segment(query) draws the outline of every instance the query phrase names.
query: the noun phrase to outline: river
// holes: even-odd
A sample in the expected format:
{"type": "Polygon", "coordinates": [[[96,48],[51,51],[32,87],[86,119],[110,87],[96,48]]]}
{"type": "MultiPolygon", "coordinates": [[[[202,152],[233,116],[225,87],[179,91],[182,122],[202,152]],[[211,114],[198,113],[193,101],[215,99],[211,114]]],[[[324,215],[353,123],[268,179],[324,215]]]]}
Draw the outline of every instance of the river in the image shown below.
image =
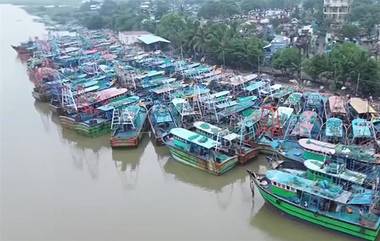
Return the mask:
{"type": "Polygon", "coordinates": [[[182,165],[171,160],[165,147],[155,147],[147,136],[137,149],[115,151],[110,148],[108,136],[94,139],[84,138],[62,128],[58,123],[57,117],[51,114],[46,104],[35,102],[31,94],[33,85],[28,79],[25,67],[17,57],[15,51],[9,46],[26,40],[32,36],[45,36],[46,32],[43,24],[35,22],[33,17],[20,8],[12,5],[0,5],[0,94],[1,98],[0,109],[1,129],[0,154],[0,239],[5,241],[36,240],[56,241],[91,240],[255,240],[282,241],[326,240],[333,241],[354,240],[347,236],[290,218],[267,205],[259,195],[252,200],[248,177],[245,171],[248,167],[257,169],[260,164],[264,164],[263,158],[218,177],[182,165]]]}

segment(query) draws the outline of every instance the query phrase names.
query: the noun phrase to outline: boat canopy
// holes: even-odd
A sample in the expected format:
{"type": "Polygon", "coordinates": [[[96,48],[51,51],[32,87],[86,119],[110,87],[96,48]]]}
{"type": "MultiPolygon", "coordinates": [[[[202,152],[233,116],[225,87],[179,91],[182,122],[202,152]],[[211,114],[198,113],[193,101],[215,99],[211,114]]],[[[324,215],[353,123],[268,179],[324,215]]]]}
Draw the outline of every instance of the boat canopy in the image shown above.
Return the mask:
{"type": "Polygon", "coordinates": [[[351,98],[349,101],[350,106],[359,114],[367,114],[365,113],[377,114],[377,113],[374,109],[369,103],[367,100],[364,100],[360,98],[358,98],[354,97],[356,98],[351,98]]]}
{"type": "Polygon", "coordinates": [[[235,87],[244,84],[251,81],[255,80],[258,76],[257,74],[251,74],[243,76],[240,75],[231,77],[228,82],[225,83],[230,84],[235,87]]]}
{"type": "Polygon", "coordinates": [[[183,128],[172,128],[170,131],[171,134],[182,139],[186,140],[186,141],[204,148],[207,149],[211,149],[217,146],[217,142],[207,137],[194,132],[188,130],[183,128]]]}
{"type": "Polygon", "coordinates": [[[294,106],[302,104],[301,103],[302,93],[298,92],[293,92],[295,93],[291,93],[285,102],[285,104],[294,106]]]}
{"type": "Polygon", "coordinates": [[[341,119],[337,118],[328,118],[326,122],[326,136],[329,137],[343,137],[343,122],[341,119]]]}
{"type": "Polygon", "coordinates": [[[356,184],[363,185],[363,184],[367,177],[365,174],[359,172],[355,172],[347,169],[343,166],[343,164],[332,163],[328,164],[328,165],[322,162],[314,160],[306,160],[304,163],[305,167],[309,169],[310,170],[320,173],[322,173],[328,176],[336,177],[336,178],[351,182],[356,184]],[[332,171],[331,169],[336,169],[332,171]]]}
{"type": "Polygon", "coordinates": [[[336,114],[346,114],[345,103],[345,101],[343,97],[339,96],[330,96],[328,100],[329,102],[329,104],[330,112],[336,114]]]}
{"type": "Polygon", "coordinates": [[[343,204],[347,204],[351,197],[352,193],[348,191],[343,190],[342,186],[330,183],[326,180],[321,180],[316,182],[293,174],[277,170],[268,170],[265,176],[273,182],[271,183],[276,182],[280,184],[288,186],[297,190],[303,191],[322,198],[335,201],[343,204]]]}
{"type": "Polygon", "coordinates": [[[230,132],[229,131],[228,129],[223,130],[223,129],[217,126],[201,121],[197,121],[193,123],[193,126],[197,129],[202,131],[206,133],[216,137],[218,134],[219,133],[223,134],[222,137],[224,139],[228,141],[232,141],[241,137],[238,134],[230,132]]]}
{"type": "Polygon", "coordinates": [[[268,84],[269,83],[267,83],[263,81],[258,81],[256,82],[250,83],[246,88],[245,86],[244,90],[249,92],[257,90],[264,87],[264,86],[268,84]]]}
{"type": "Polygon", "coordinates": [[[371,138],[371,126],[370,122],[364,119],[359,118],[352,120],[352,124],[353,138],[371,138]]]}
{"type": "Polygon", "coordinates": [[[300,116],[300,117],[294,129],[293,129],[291,134],[294,136],[309,137],[311,136],[311,133],[314,126],[317,121],[318,116],[317,116],[316,112],[312,111],[304,111],[300,116]]]}
{"type": "Polygon", "coordinates": [[[109,111],[122,106],[132,104],[138,102],[140,99],[140,97],[136,96],[123,96],[123,97],[113,101],[105,105],[99,107],[96,109],[103,111],[109,111]]]}
{"type": "Polygon", "coordinates": [[[124,88],[120,88],[110,87],[112,88],[105,89],[95,93],[95,94],[94,98],[89,98],[91,103],[87,103],[87,102],[79,104],[78,107],[79,108],[87,107],[90,104],[98,103],[99,102],[116,97],[126,93],[128,89],[124,88]]]}

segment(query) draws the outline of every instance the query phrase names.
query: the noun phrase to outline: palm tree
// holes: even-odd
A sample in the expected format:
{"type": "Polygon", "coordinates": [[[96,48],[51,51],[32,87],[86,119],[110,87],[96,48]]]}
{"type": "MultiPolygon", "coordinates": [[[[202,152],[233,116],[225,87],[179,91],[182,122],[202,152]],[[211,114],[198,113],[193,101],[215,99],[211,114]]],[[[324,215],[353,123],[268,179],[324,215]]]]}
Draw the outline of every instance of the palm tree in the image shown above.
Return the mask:
{"type": "Polygon", "coordinates": [[[211,27],[209,44],[212,50],[214,56],[213,56],[219,63],[221,60],[224,66],[226,63],[225,59],[226,55],[226,51],[227,52],[230,45],[230,41],[237,35],[236,31],[229,26],[223,25],[218,25],[218,24],[211,27]]]}
{"type": "Polygon", "coordinates": [[[191,47],[192,52],[196,55],[199,55],[203,58],[209,46],[212,36],[209,29],[206,25],[202,25],[198,22],[197,21],[194,25],[194,33],[191,38],[189,42],[191,47]]]}

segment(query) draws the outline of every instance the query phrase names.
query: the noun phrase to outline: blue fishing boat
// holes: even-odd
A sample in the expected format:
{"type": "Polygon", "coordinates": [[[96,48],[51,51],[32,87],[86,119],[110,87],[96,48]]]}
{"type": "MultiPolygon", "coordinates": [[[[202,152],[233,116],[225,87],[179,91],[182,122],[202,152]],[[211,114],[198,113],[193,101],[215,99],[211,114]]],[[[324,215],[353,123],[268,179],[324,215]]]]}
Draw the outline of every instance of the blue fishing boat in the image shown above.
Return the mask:
{"type": "Polygon", "coordinates": [[[113,130],[111,140],[111,147],[137,147],[139,144],[146,126],[147,112],[147,108],[137,105],[126,106],[128,107],[119,108],[115,108],[113,112],[113,116],[111,124],[111,129],[113,130]]]}
{"type": "Polygon", "coordinates": [[[157,144],[164,144],[163,137],[168,134],[171,129],[177,127],[176,123],[175,122],[167,105],[166,105],[162,103],[155,103],[150,109],[148,114],[148,118],[150,123],[151,129],[151,131],[157,144]]]}

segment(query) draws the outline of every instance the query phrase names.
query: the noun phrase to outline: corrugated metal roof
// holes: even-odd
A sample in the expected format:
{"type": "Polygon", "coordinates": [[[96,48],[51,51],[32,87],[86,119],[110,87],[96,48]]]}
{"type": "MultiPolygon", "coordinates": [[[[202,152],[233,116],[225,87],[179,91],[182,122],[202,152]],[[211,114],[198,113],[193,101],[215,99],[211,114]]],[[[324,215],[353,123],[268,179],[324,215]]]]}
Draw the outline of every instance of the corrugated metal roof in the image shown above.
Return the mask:
{"type": "Polygon", "coordinates": [[[155,43],[162,42],[166,43],[170,43],[170,41],[158,36],[151,34],[147,35],[142,35],[137,38],[137,39],[145,44],[149,45],[155,43]]]}

